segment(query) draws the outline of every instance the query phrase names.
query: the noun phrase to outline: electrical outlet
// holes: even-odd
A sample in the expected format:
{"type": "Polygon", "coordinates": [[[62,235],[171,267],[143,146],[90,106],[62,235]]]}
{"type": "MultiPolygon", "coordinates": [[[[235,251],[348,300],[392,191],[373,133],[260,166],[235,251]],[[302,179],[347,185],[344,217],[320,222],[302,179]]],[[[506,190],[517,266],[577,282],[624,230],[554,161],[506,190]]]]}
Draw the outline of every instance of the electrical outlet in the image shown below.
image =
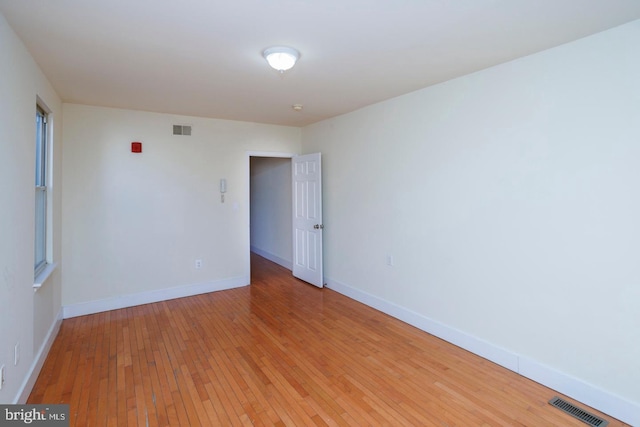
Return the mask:
{"type": "Polygon", "coordinates": [[[0,367],[0,388],[1,390],[3,386],[5,381],[5,366],[3,365],[1,366],[0,367]]]}
{"type": "Polygon", "coordinates": [[[20,356],[20,344],[19,342],[15,344],[14,351],[14,366],[17,366],[19,362],[20,356]]]}
{"type": "Polygon", "coordinates": [[[195,262],[195,268],[197,269],[201,269],[202,267],[202,259],[196,259],[195,262]]]}
{"type": "Polygon", "coordinates": [[[394,260],[393,255],[389,254],[387,254],[386,257],[386,264],[389,266],[394,266],[394,260]]]}

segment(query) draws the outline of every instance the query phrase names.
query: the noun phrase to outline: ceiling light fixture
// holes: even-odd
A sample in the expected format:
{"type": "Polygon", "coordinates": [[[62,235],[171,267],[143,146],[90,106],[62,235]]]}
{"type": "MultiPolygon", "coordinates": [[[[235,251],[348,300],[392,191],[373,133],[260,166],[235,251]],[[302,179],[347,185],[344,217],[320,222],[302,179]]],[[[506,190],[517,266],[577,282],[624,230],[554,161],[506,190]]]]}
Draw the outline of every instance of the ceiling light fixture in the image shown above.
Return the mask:
{"type": "Polygon", "coordinates": [[[293,48],[281,46],[267,48],[262,54],[272,68],[276,69],[282,73],[292,68],[300,56],[299,52],[293,48]]]}

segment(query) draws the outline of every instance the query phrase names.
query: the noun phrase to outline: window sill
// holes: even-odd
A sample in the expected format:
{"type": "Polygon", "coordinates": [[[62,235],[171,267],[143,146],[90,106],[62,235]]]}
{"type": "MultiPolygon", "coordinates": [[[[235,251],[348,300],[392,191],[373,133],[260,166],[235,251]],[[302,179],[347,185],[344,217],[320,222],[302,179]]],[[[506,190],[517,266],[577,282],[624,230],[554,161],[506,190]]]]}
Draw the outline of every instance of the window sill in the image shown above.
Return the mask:
{"type": "Polygon", "coordinates": [[[35,292],[36,291],[41,288],[46,281],[55,270],[58,264],[54,262],[47,265],[44,270],[35,277],[33,287],[35,292]]]}

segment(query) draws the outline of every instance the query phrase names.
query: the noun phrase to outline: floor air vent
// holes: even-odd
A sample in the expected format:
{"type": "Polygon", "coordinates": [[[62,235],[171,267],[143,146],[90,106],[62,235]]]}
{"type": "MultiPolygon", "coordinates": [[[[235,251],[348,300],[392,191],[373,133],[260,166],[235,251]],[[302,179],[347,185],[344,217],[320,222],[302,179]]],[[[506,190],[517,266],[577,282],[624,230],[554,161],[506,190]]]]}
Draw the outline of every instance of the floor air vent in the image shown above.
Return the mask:
{"type": "Polygon", "coordinates": [[[560,398],[556,396],[549,401],[549,404],[556,407],[566,413],[578,419],[591,426],[598,427],[604,427],[608,425],[608,421],[605,420],[587,412],[560,398]]]}

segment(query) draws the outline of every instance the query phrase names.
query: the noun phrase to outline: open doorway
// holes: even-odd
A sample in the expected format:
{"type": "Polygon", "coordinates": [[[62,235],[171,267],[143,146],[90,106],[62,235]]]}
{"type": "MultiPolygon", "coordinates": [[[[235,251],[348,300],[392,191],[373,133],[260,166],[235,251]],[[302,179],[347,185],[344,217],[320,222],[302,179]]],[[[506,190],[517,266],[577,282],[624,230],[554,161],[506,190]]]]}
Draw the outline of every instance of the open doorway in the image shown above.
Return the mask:
{"type": "Polygon", "coordinates": [[[250,251],[255,253],[292,271],[293,254],[292,219],[292,190],[291,157],[271,157],[267,155],[250,155],[249,160],[250,195],[249,205],[250,209],[250,251]]]}

